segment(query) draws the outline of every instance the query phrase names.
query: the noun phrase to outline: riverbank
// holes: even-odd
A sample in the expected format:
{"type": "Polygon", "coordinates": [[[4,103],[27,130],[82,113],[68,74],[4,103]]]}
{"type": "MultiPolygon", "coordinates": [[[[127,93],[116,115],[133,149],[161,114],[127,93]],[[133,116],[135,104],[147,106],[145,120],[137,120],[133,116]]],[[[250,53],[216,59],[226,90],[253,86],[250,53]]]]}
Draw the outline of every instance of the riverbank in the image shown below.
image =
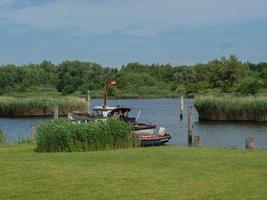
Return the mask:
{"type": "Polygon", "coordinates": [[[194,102],[195,107],[198,112],[200,121],[254,121],[267,122],[267,97],[261,96],[248,96],[244,97],[226,96],[219,97],[217,96],[202,96],[197,98],[194,102]]]}
{"type": "Polygon", "coordinates": [[[14,97],[8,97],[0,96],[0,117],[36,117],[53,116],[55,106],[58,107],[59,115],[64,116],[73,111],[87,112],[88,107],[87,102],[83,99],[75,97],[47,97],[49,96],[22,97],[18,98],[14,97]]]}
{"type": "Polygon", "coordinates": [[[117,199],[192,199],[264,199],[267,195],[267,190],[264,186],[267,182],[266,158],[267,154],[267,150],[261,150],[247,151],[236,149],[196,148],[171,147],[141,148],[107,151],[75,153],[33,153],[34,145],[12,145],[10,146],[0,146],[0,175],[1,179],[0,184],[0,199],[18,199],[23,200],[38,199],[43,200],[47,199],[51,200],[66,199],[117,199]]]}
{"type": "MultiPolygon", "coordinates": [[[[120,93],[113,94],[109,94],[109,99],[119,99],[117,98],[124,99],[147,99],[166,98],[178,98],[180,97],[177,93],[169,91],[165,91],[157,93],[158,94],[152,93],[154,94],[149,93],[143,94],[142,95],[135,93],[120,92],[118,91],[120,93]]],[[[56,91],[32,91],[30,92],[13,92],[5,94],[5,96],[12,97],[20,98],[21,97],[36,97],[40,96],[53,97],[63,97],[65,96],[61,93],[56,91]]],[[[91,91],[90,95],[92,99],[102,99],[103,97],[103,90],[101,89],[102,90],[97,90],[91,91]]],[[[72,94],[66,96],[83,98],[87,98],[87,94],[84,94],[78,91],[77,91],[72,94]]],[[[188,97],[192,97],[192,94],[191,96],[189,95],[188,97]]]]}

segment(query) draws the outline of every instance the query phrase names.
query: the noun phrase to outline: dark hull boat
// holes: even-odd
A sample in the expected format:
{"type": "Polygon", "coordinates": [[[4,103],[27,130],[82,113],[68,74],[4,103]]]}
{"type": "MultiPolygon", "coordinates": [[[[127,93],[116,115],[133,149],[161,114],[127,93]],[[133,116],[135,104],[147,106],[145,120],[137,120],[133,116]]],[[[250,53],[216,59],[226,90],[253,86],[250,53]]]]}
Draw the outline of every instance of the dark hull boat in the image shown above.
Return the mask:
{"type": "Polygon", "coordinates": [[[155,132],[156,126],[156,125],[151,124],[139,123],[135,123],[133,124],[136,135],[137,134],[145,133],[148,134],[153,134],[155,132]]]}
{"type": "Polygon", "coordinates": [[[142,147],[153,146],[157,146],[162,145],[168,142],[171,138],[172,137],[168,134],[161,135],[159,134],[151,134],[139,133],[141,134],[137,134],[138,140],[140,144],[142,147]]]}
{"type": "MultiPolygon", "coordinates": [[[[165,132],[165,128],[161,127],[158,134],[155,134],[156,126],[150,123],[138,123],[137,120],[141,112],[140,110],[137,117],[129,117],[129,113],[131,110],[131,108],[120,106],[108,106],[107,102],[108,100],[108,88],[110,84],[112,85],[116,84],[116,81],[111,81],[107,76],[104,91],[104,100],[103,105],[94,107],[93,112],[83,113],[72,113],[68,114],[68,118],[74,123],[87,123],[91,121],[104,121],[108,118],[111,117],[119,119],[127,123],[132,125],[136,134],[137,138],[141,146],[145,147],[148,146],[155,146],[162,145],[168,142],[171,138],[171,136],[165,132]]],[[[89,95],[88,98],[89,100],[89,95]]]]}
{"type": "Polygon", "coordinates": [[[130,108],[122,107],[119,106],[115,107],[108,107],[104,108],[97,105],[94,109],[94,113],[72,113],[68,115],[68,117],[71,121],[79,123],[85,122],[96,121],[103,121],[110,117],[118,118],[119,119],[123,121],[132,125],[134,129],[136,134],[143,133],[152,134],[154,133],[156,129],[156,125],[151,124],[147,123],[138,123],[135,118],[131,117],[128,116],[128,114],[131,110],[130,108]]]}

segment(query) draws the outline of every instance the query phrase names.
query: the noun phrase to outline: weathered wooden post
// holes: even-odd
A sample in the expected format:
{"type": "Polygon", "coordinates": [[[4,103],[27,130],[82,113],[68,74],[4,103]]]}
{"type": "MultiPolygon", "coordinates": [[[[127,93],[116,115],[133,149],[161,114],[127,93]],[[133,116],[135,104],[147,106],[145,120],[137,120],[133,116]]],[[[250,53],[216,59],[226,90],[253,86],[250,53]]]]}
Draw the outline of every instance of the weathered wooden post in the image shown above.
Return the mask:
{"type": "Polygon", "coordinates": [[[200,136],[195,136],[194,139],[194,147],[198,147],[200,144],[200,136]]]}
{"type": "Polygon", "coordinates": [[[88,113],[90,113],[90,108],[91,104],[90,106],[91,103],[90,90],[88,90],[87,102],[88,108],[88,113]]]}
{"type": "Polygon", "coordinates": [[[34,125],[32,125],[31,134],[31,143],[36,143],[36,126],[34,125]]]}
{"type": "Polygon", "coordinates": [[[5,141],[7,145],[8,143],[8,136],[9,135],[5,134],[5,141]]]}
{"type": "Polygon", "coordinates": [[[180,101],[180,120],[184,119],[183,118],[184,102],[184,100],[183,96],[181,96],[180,101]]]}
{"type": "Polygon", "coordinates": [[[193,127],[192,120],[192,111],[193,107],[191,106],[190,106],[188,108],[188,146],[192,146],[192,131],[193,127]]]}
{"type": "Polygon", "coordinates": [[[21,135],[19,135],[19,139],[18,143],[21,144],[23,143],[23,136],[21,135]]]}
{"type": "Polygon", "coordinates": [[[247,137],[245,143],[245,148],[248,149],[254,149],[255,143],[255,139],[251,137],[247,137]]]}
{"type": "Polygon", "coordinates": [[[54,119],[58,119],[59,114],[59,110],[58,106],[55,106],[54,109],[54,119]]]}

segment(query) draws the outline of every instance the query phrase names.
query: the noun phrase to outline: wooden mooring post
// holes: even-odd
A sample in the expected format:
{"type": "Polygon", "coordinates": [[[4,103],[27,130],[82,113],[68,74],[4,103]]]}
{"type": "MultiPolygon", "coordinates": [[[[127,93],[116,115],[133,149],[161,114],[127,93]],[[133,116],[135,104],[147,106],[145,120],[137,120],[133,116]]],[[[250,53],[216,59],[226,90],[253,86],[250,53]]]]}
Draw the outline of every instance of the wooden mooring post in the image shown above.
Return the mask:
{"type": "Polygon", "coordinates": [[[59,110],[58,106],[55,106],[54,109],[54,119],[58,119],[59,114],[59,110]]]}
{"type": "Polygon", "coordinates": [[[31,143],[36,143],[36,126],[34,125],[32,125],[31,134],[31,141],[30,139],[31,143]]]}
{"type": "Polygon", "coordinates": [[[200,143],[200,136],[195,136],[194,139],[194,147],[199,147],[200,143]]]}
{"type": "Polygon", "coordinates": [[[21,135],[19,135],[18,142],[20,144],[24,143],[23,142],[23,136],[21,135]]]}
{"type": "Polygon", "coordinates": [[[247,137],[245,141],[245,148],[248,149],[254,149],[255,145],[255,139],[251,137],[247,137]]]}
{"type": "Polygon", "coordinates": [[[87,101],[88,109],[88,113],[90,113],[91,102],[90,91],[89,89],[88,91],[87,101]]]}
{"type": "Polygon", "coordinates": [[[192,131],[193,127],[192,120],[192,112],[193,108],[194,107],[190,106],[188,108],[188,146],[192,146],[192,131]]]}
{"type": "Polygon", "coordinates": [[[9,135],[5,134],[5,141],[7,145],[9,141],[8,140],[8,136],[9,135]]]}
{"type": "Polygon", "coordinates": [[[182,95],[180,98],[180,120],[184,119],[183,118],[184,104],[184,99],[182,95]]]}

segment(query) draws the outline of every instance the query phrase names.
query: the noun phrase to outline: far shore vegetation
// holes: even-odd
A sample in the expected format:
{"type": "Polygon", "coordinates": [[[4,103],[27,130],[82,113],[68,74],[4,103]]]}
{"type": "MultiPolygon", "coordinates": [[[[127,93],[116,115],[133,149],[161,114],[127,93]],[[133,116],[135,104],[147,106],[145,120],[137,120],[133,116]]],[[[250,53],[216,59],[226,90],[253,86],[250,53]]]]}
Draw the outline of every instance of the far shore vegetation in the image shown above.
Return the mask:
{"type": "Polygon", "coordinates": [[[59,115],[67,115],[67,113],[75,111],[86,112],[88,108],[86,100],[81,98],[75,97],[60,97],[54,98],[46,96],[38,97],[40,96],[15,98],[16,97],[5,97],[1,96],[0,99],[0,116],[3,117],[7,116],[8,117],[24,117],[53,116],[54,107],[58,107],[59,111],[59,115]]]}
{"type": "Polygon", "coordinates": [[[223,121],[227,120],[238,121],[267,121],[267,97],[261,96],[256,96],[238,97],[226,95],[224,96],[198,96],[194,102],[195,107],[198,112],[200,120],[217,121],[223,121]]]}
{"type": "Polygon", "coordinates": [[[87,95],[87,91],[90,90],[92,98],[101,98],[103,94],[103,89],[106,76],[111,69],[111,78],[117,81],[117,86],[109,88],[109,96],[113,98],[150,98],[177,97],[182,94],[188,97],[192,97],[196,95],[210,94],[231,93],[243,95],[267,94],[267,62],[254,64],[249,62],[241,62],[235,55],[228,58],[215,59],[205,64],[197,64],[190,66],[173,66],[169,64],[150,64],[130,63],[124,66],[111,66],[111,68],[103,67],[96,63],[76,61],[65,61],[58,64],[54,64],[49,61],[44,61],[39,64],[27,64],[18,66],[11,64],[0,66],[0,95],[7,96],[21,97],[30,96],[57,96],[66,95],[83,96],[87,95]]]}

